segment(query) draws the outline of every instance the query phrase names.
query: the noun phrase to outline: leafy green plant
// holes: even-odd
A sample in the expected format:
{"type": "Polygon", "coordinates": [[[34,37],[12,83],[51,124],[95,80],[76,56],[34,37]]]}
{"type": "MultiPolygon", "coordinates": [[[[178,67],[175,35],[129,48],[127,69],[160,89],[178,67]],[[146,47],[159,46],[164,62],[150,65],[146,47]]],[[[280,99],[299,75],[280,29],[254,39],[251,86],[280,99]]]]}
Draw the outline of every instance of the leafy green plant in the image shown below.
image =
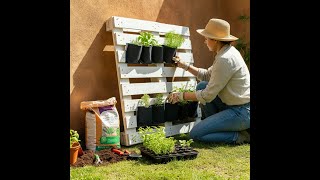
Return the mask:
{"type": "Polygon", "coordinates": [[[164,45],[165,45],[172,48],[176,48],[180,47],[185,40],[183,36],[174,32],[175,31],[170,31],[165,34],[165,38],[164,45]]]}
{"type": "Polygon", "coordinates": [[[142,45],[140,41],[138,40],[138,36],[137,38],[132,40],[131,43],[132,44],[134,44],[140,46],[142,45]]]}
{"type": "Polygon", "coordinates": [[[194,142],[193,139],[188,139],[190,140],[179,140],[179,144],[183,147],[189,147],[192,145],[190,144],[194,142]]]}
{"type": "MultiPolygon", "coordinates": [[[[173,87],[173,91],[171,92],[194,92],[195,90],[195,88],[193,86],[189,85],[190,86],[184,85],[183,86],[178,88],[179,87],[174,86],[176,87],[173,87]]],[[[191,101],[184,100],[183,101],[179,101],[178,104],[181,105],[187,104],[191,101]]]]}
{"type": "Polygon", "coordinates": [[[160,106],[164,104],[164,101],[163,94],[157,94],[156,97],[154,106],[155,105],[156,106],[160,106]]]}
{"type": "Polygon", "coordinates": [[[141,98],[141,101],[140,99],[139,104],[147,108],[151,105],[150,104],[149,99],[150,101],[150,96],[148,94],[144,94],[141,98]]]}
{"type": "Polygon", "coordinates": [[[70,146],[71,148],[73,144],[77,142],[80,142],[79,135],[77,131],[70,129],[70,146]]]}
{"type": "Polygon", "coordinates": [[[152,45],[157,43],[157,41],[155,39],[153,34],[149,32],[141,32],[139,36],[138,37],[138,41],[144,46],[152,46],[152,45]]]}
{"type": "Polygon", "coordinates": [[[172,137],[166,138],[164,128],[163,126],[155,127],[157,126],[150,127],[148,126],[144,128],[142,127],[141,126],[138,130],[138,134],[139,132],[141,139],[142,137],[143,146],[152,151],[157,155],[167,154],[170,153],[174,152],[176,140],[172,137]]]}

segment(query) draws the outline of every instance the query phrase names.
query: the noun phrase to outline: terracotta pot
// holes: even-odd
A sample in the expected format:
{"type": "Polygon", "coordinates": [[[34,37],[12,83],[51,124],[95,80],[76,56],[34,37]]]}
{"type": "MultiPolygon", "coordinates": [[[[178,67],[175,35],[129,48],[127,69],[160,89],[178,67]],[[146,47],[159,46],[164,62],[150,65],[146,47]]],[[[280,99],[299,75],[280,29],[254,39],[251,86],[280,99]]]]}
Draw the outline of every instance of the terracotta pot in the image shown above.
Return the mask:
{"type": "Polygon", "coordinates": [[[76,163],[77,160],[80,147],[81,147],[79,143],[73,143],[72,147],[70,147],[70,164],[72,164],[72,165],[76,163]]]}

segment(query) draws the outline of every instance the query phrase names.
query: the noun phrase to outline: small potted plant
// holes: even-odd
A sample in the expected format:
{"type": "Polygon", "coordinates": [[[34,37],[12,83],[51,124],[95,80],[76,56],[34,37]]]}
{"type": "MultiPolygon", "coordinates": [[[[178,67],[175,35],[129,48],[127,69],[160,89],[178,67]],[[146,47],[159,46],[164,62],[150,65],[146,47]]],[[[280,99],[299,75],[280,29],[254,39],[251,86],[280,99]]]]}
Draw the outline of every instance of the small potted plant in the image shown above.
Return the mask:
{"type": "Polygon", "coordinates": [[[129,43],[127,43],[126,48],[126,63],[138,64],[141,56],[142,50],[142,46],[138,39],[139,38],[137,38],[133,40],[129,43]]]}
{"type": "MultiPolygon", "coordinates": [[[[197,113],[198,101],[188,101],[184,100],[177,103],[179,107],[178,114],[179,123],[180,122],[187,122],[194,121],[194,118],[197,117],[197,113]]],[[[175,87],[173,91],[176,92],[194,92],[195,90],[195,88],[190,86],[189,87],[183,86],[179,88],[175,87]]]]}
{"type": "Polygon", "coordinates": [[[154,41],[152,45],[152,62],[155,63],[163,63],[163,46],[156,41],[154,41]]]}
{"type": "Polygon", "coordinates": [[[163,94],[157,94],[156,97],[154,105],[152,105],[152,123],[153,125],[157,125],[165,122],[164,113],[164,103],[163,94]]]}
{"type": "Polygon", "coordinates": [[[140,60],[142,64],[151,64],[152,62],[151,58],[152,50],[152,45],[155,44],[156,40],[154,39],[154,35],[152,33],[148,32],[141,32],[139,36],[138,37],[139,42],[142,44],[142,50],[140,60]]]}
{"type": "Polygon", "coordinates": [[[177,48],[181,46],[185,40],[183,36],[174,32],[175,31],[170,31],[165,34],[165,39],[163,47],[164,47],[163,52],[163,58],[166,63],[172,64],[175,62],[171,59],[175,56],[177,48]]]}
{"type": "Polygon", "coordinates": [[[144,94],[139,102],[137,109],[137,125],[140,126],[144,126],[151,125],[152,123],[152,106],[150,106],[150,96],[148,94],[144,94]]]}
{"type": "Polygon", "coordinates": [[[72,129],[70,129],[70,164],[72,164],[72,165],[76,163],[79,153],[79,149],[81,149],[80,141],[78,132],[72,129]]]}

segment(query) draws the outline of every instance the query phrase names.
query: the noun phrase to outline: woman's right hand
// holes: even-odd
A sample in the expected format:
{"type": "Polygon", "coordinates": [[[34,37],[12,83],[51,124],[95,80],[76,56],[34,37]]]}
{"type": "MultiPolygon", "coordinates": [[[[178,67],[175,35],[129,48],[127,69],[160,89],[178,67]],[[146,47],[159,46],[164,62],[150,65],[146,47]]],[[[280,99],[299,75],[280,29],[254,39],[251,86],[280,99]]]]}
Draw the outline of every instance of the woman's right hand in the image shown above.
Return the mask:
{"type": "Polygon", "coordinates": [[[185,62],[179,61],[181,60],[179,56],[177,56],[172,59],[176,62],[177,66],[183,69],[185,69],[190,65],[185,62]]]}

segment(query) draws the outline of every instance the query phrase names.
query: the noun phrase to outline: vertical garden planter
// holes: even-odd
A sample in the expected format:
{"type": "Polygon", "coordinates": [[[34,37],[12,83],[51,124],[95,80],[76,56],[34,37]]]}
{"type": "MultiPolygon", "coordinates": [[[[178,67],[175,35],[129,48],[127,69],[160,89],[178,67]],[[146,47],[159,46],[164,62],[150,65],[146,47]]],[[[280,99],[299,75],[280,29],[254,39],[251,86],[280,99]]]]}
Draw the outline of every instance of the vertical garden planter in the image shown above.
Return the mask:
{"type": "Polygon", "coordinates": [[[127,44],[126,53],[126,63],[138,64],[141,56],[142,51],[142,47],[143,46],[129,43],[127,44]]]}
{"type": "Polygon", "coordinates": [[[152,63],[151,56],[152,50],[152,46],[142,46],[142,52],[140,58],[140,62],[143,64],[150,64],[152,63]]]}
{"type": "Polygon", "coordinates": [[[165,122],[164,111],[164,105],[160,105],[160,106],[153,105],[152,108],[152,125],[157,125],[165,122]]]}
{"type": "Polygon", "coordinates": [[[163,60],[163,46],[153,46],[152,49],[152,62],[155,63],[161,63],[165,62],[163,60]]]}

